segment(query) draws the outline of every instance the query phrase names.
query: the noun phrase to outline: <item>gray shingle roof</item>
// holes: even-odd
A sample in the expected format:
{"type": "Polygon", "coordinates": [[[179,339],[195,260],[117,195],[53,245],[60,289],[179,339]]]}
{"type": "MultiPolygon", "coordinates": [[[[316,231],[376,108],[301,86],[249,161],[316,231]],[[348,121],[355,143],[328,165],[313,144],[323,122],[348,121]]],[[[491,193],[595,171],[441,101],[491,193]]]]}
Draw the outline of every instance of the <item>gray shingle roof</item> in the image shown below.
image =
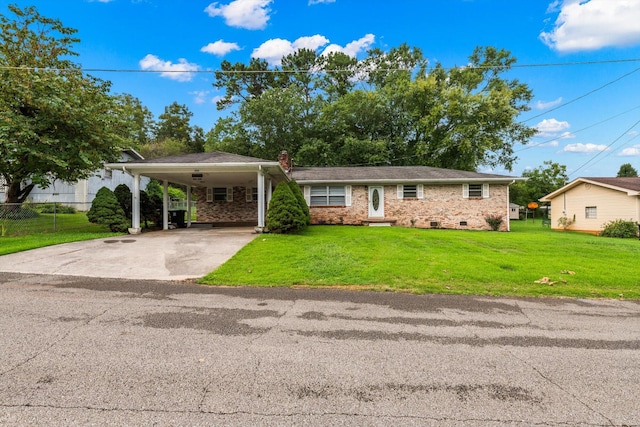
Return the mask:
{"type": "Polygon", "coordinates": [[[607,185],[614,186],[633,191],[640,191],[640,177],[589,177],[587,178],[582,178],[585,180],[589,180],[595,182],[601,183],[607,185]]]}
{"type": "Polygon", "coordinates": [[[345,181],[349,182],[386,181],[445,181],[468,180],[510,180],[515,178],[508,176],[447,169],[423,166],[383,166],[379,167],[293,167],[293,177],[297,182],[312,181],[340,182],[345,181]]]}
{"type": "Polygon", "coordinates": [[[142,163],[165,164],[181,164],[192,163],[196,164],[225,163],[272,163],[276,162],[257,158],[217,151],[213,152],[196,153],[152,159],[148,159],[129,162],[132,163],[142,163]]]}

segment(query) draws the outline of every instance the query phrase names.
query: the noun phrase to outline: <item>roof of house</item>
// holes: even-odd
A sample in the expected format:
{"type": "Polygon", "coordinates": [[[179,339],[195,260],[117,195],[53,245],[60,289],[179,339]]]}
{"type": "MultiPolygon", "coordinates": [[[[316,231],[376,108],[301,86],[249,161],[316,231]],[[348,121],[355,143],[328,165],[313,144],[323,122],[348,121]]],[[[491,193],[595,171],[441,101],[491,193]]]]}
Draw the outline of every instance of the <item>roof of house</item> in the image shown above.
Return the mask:
{"type": "Polygon", "coordinates": [[[251,157],[218,151],[213,152],[195,153],[151,159],[144,159],[132,161],[129,163],[142,163],[165,164],[210,164],[215,163],[219,164],[228,163],[277,163],[277,162],[251,157]]]}
{"type": "Polygon", "coordinates": [[[506,182],[511,182],[519,178],[502,175],[481,173],[424,166],[381,166],[378,167],[294,167],[292,177],[299,183],[314,183],[329,182],[352,183],[386,183],[419,182],[424,183],[431,182],[435,183],[450,182],[468,182],[472,181],[483,182],[495,181],[506,182]]]}
{"type": "Polygon", "coordinates": [[[627,193],[630,196],[636,196],[640,195],[640,177],[582,177],[576,179],[563,187],[539,199],[546,202],[571,189],[582,183],[596,185],[606,188],[627,193]]]}

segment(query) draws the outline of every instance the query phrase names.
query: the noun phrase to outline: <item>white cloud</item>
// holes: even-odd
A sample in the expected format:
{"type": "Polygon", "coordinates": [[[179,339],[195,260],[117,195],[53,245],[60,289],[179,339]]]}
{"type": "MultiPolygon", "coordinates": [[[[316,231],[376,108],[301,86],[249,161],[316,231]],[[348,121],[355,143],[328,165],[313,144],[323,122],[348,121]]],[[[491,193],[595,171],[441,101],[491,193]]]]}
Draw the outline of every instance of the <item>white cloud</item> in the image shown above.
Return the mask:
{"type": "Polygon", "coordinates": [[[622,149],[618,155],[618,156],[623,157],[640,156],[640,145],[636,145],[628,148],[622,149]]]}
{"type": "Polygon", "coordinates": [[[237,50],[241,50],[237,43],[224,42],[222,39],[215,42],[207,44],[207,45],[201,48],[201,52],[209,53],[215,55],[219,56],[223,56],[232,51],[237,50]]]}
{"type": "Polygon", "coordinates": [[[552,31],[540,33],[540,38],[544,43],[553,49],[563,52],[594,50],[611,46],[628,46],[640,43],[640,0],[565,0],[561,2],[557,0],[548,7],[548,12],[556,12],[559,6],[560,12],[552,31]]]}
{"type": "Polygon", "coordinates": [[[537,147],[557,147],[559,144],[558,140],[553,140],[551,141],[535,145],[537,147]]]}
{"type": "Polygon", "coordinates": [[[188,93],[191,95],[194,95],[194,103],[197,104],[203,104],[207,101],[206,100],[207,95],[211,92],[207,91],[193,91],[188,93]]]}
{"type": "Polygon", "coordinates": [[[551,119],[545,119],[538,123],[535,127],[538,131],[536,136],[541,137],[555,137],[561,132],[569,128],[570,124],[565,121],[559,121],[553,118],[551,119]]]}
{"type": "Polygon", "coordinates": [[[309,0],[307,5],[324,4],[334,3],[337,0],[309,0]]]}
{"type": "Polygon", "coordinates": [[[564,98],[560,97],[558,99],[551,101],[547,102],[543,101],[536,101],[534,105],[535,108],[540,110],[544,110],[555,106],[560,104],[564,98]]]}
{"type": "Polygon", "coordinates": [[[564,147],[562,151],[564,152],[585,153],[594,153],[604,151],[608,151],[607,145],[601,144],[595,144],[589,143],[585,144],[581,143],[577,143],[575,144],[569,144],[564,147]]]}
{"type": "Polygon", "coordinates": [[[222,16],[225,20],[226,24],[233,27],[237,27],[252,30],[264,29],[269,19],[271,10],[268,6],[274,0],[235,0],[226,5],[220,5],[219,7],[217,2],[212,3],[203,10],[211,17],[222,16]]]}
{"type": "Polygon", "coordinates": [[[197,71],[200,67],[196,64],[190,63],[184,58],[180,58],[176,64],[175,64],[170,61],[165,61],[152,54],[148,54],[143,59],[139,61],[140,66],[142,70],[158,71],[162,77],[164,77],[183,82],[191,81],[193,77],[193,72],[197,71]]]}
{"type": "Polygon", "coordinates": [[[627,135],[635,137],[636,136],[640,135],[640,132],[636,131],[629,131],[627,134],[627,135]]]}
{"type": "Polygon", "coordinates": [[[574,133],[568,132],[563,132],[559,137],[559,139],[572,139],[576,138],[576,135],[574,133]]]}
{"type": "Polygon", "coordinates": [[[320,47],[327,44],[329,40],[323,36],[319,35],[301,37],[293,42],[283,39],[272,39],[265,42],[253,51],[252,58],[259,58],[264,59],[272,65],[280,65],[283,57],[293,53],[298,50],[304,48],[314,50],[316,50],[320,47]]]}
{"type": "Polygon", "coordinates": [[[331,44],[323,51],[322,55],[327,55],[331,53],[340,52],[352,57],[356,57],[358,53],[366,51],[375,41],[375,36],[372,34],[366,34],[365,36],[357,40],[350,42],[346,46],[342,47],[336,44],[331,44]]]}

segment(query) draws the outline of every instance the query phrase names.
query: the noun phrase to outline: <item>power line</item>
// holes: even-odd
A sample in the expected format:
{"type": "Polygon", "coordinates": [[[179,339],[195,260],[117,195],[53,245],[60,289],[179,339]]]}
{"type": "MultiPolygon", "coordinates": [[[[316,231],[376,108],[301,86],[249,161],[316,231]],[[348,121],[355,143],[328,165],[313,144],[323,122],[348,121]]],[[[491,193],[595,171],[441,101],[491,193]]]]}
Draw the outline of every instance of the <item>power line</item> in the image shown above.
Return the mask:
{"type": "Polygon", "coordinates": [[[606,151],[618,141],[625,135],[629,133],[633,128],[640,124],[640,120],[638,120],[630,127],[626,130],[608,145],[601,150],[597,153],[590,159],[582,165],[569,174],[569,176],[573,175],[580,170],[585,167],[593,161],[604,152],[606,151]]]}
{"type": "MultiPolygon", "coordinates": [[[[303,69],[295,70],[267,69],[263,70],[220,70],[204,69],[187,70],[165,69],[123,69],[101,68],[60,68],[0,66],[0,70],[35,71],[50,71],[59,72],[72,71],[95,72],[118,73],[149,73],[153,74],[164,73],[191,73],[210,74],[214,73],[235,74],[288,73],[286,74],[303,73],[310,73],[314,74],[350,72],[354,69],[340,70],[303,69]]],[[[468,69],[492,69],[496,68],[501,69],[573,66],[594,65],[640,62],[640,58],[623,59],[592,61],[568,62],[562,63],[518,64],[499,66],[475,66],[471,65],[447,67],[443,70],[468,69]]],[[[415,71],[417,67],[412,68],[395,68],[375,69],[375,71],[382,72],[409,71],[415,71]]],[[[437,69],[437,67],[427,67],[426,71],[432,71],[437,69]]]]}

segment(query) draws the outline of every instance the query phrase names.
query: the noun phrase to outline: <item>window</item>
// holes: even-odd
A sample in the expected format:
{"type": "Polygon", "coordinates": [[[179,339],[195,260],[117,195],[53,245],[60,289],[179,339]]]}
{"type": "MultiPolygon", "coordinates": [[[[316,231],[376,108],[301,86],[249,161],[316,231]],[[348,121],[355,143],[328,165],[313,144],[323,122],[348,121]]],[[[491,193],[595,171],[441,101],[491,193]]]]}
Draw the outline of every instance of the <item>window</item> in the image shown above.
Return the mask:
{"type": "Polygon", "coordinates": [[[407,198],[412,199],[416,198],[421,199],[424,197],[424,188],[422,184],[412,185],[397,185],[397,198],[400,200],[407,198]]]}
{"type": "Polygon", "coordinates": [[[212,188],[207,188],[207,202],[222,201],[226,201],[230,202],[233,201],[233,187],[216,187],[212,188]]]}
{"type": "Polygon", "coordinates": [[[258,191],[257,187],[247,187],[246,190],[246,201],[249,202],[257,202],[258,200],[258,191]]]}
{"type": "Polygon", "coordinates": [[[597,217],[597,207],[593,206],[589,207],[586,207],[585,210],[585,218],[588,219],[596,219],[597,217]]]}
{"type": "Polygon", "coordinates": [[[463,184],[463,198],[489,198],[489,184],[463,184]]]}
{"type": "Polygon", "coordinates": [[[345,206],[346,202],[345,198],[346,192],[344,186],[311,186],[310,193],[310,206],[345,206]]]}
{"type": "Polygon", "coordinates": [[[417,198],[417,186],[415,185],[404,185],[403,188],[403,198],[417,198]]]}
{"type": "Polygon", "coordinates": [[[112,171],[111,169],[107,169],[105,168],[103,176],[104,179],[111,179],[112,177],[112,171]]]}

